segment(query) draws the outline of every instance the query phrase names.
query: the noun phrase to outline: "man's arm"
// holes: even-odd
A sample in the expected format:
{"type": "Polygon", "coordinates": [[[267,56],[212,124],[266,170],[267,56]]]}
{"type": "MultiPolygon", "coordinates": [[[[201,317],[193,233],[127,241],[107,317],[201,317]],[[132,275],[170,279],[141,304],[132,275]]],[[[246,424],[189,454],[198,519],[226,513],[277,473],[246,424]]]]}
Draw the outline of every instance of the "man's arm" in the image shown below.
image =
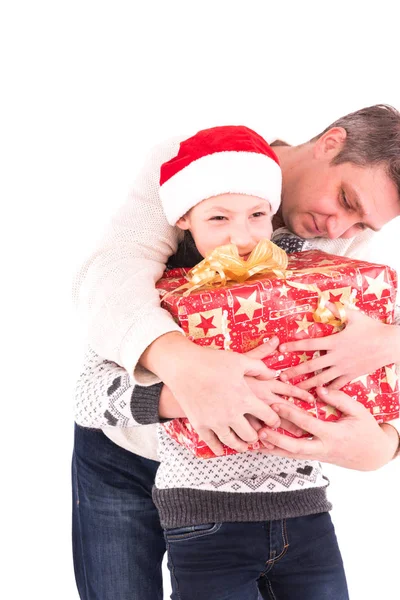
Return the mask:
{"type": "MultiPolygon", "coordinates": [[[[328,355],[313,360],[288,370],[285,374],[288,378],[321,369],[321,373],[303,383],[305,387],[326,384],[336,379],[330,387],[334,389],[367,372],[371,372],[383,365],[396,362],[398,371],[400,364],[400,309],[398,292],[393,325],[386,325],[373,320],[363,314],[353,313],[352,321],[345,330],[336,336],[306,341],[311,344],[323,342],[319,349],[330,351],[328,355]],[[327,343],[335,345],[328,348],[323,345],[327,343]],[[368,355],[364,352],[368,346],[368,355]]],[[[369,411],[360,405],[357,416],[353,418],[353,436],[348,438],[347,423],[333,430],[328,423],[322,423],[321,433],[324,437],[325,449],[329,446],[332,450],[323,459],[316,445],[306,446],[310,453],[309,458],[338,464],[352,468],[352,453],[358,454],[359,449],[365,459],[368,455],[368,443],[365,433],[372,424],[369,411]],[[329,444],[331,433],[342,434],[341,438],[336,440],[344,454],[339,458],[335,455],[335,451],[329,444]]],[[[389,241],[383,234],[374,234],[371,230],[367,230],[352,239],[329,240],[320,238],[309,240],[304,245],[304,250],[318,249],[333,254],[338,254],[362,260],[388,264],[400,273],[399,255],[390,251],[396,240],[389,241]]],[[[382,443],[384,452],[389,461],[393,456],[392,451],[400,435],[400,419],[380,425],[375,421],[371,434],[382,443]]],[[[284,345],[288,349],[303,348],[303,342],[293,342],[284,345]]],[[[286,440],[281,437],[275,439],[275,443],[282,448],[286,448],[286,440]]],[[[300,445],[295,445],[291,449],[299,459],[300,445]]],[[[292,412],[294,423],[299,424],[298,412],[292,412]]]]}
{"type": "Polygon", "coordinates": [[[177,248],[177,230],[168,224],[163,212],[159,195],[159,174],[161,164],[177,153],[180,142],[176,139],[159,146],[152,154],[136,183],[133,193],[111,222],[97,250],[83,266],[76,280],[74,291],[75,300],[82,318],[87,325],[89,344],[100,356],[104,356],[125,368],[135,383],[146,385],[162,381],[167,384],[198,432],[216,454],[223,452],[218,436],[237,451],[247,448],[247,444],[256,441],[257,435],[245,417],[248,412],[264,422],[271,422],[271,409],[255,396],[246,383],[244,376],[264,377],[268,371],[261,359],[255,359],[229,352],[217,352],[207,348],[197,347],[185,338],[170,314],[161,308],[155,284],[162,274],[168,258],[177,248]]]}
{"type": "Polygon", "coordinates": [[[140,383],[147,385],[158,381],[156,376],[137,366],[139,358],[146,348],[158,337],[168,332],[181,330],[169,313],[160,307],[159,296],[154,284],[163,274],[167,260],[176,250],[178,241],[178,230],[167,223],[163,212],[159,195],[159,176],[161,164],[175,155],[179,147],[179,139],[172,139],[154,149],[137,179],[132,192],[125,203],[114,216],[106,230],[96,250],[81,268],[74,283],[73,296],[80,316],[87,330],[89,344],[100,356],[104,356],[122,366],[140,383]]]}

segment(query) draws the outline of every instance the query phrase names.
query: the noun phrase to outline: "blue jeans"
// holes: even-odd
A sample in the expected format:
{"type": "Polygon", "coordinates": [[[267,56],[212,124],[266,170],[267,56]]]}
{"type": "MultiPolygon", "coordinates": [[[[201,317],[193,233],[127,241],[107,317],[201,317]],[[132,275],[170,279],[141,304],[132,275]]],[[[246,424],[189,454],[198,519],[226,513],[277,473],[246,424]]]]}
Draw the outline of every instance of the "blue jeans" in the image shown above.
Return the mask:
{"type": "MultiPolygon", "coordinates": [[[[72,472],[73,498],[73,545],[75,576],[81,600],[163,600],[161,567],[165,548],[164,536],[151,495],[158,463],[126,451],[112,442],[100,431],[83,428],[76,425],[72,472]]],[[[262,523],[231,523],[194,526],[165,532],[169,550],[169,567],[172,572],[173,598],[183,600],[250,600],[257,598],[257,586],[263,598],[282,600],[344,600],[348,598],[342,563],[329,514],[262,523]]]]}
{"type": "Polygon", "coordinates": [[[166,547],[157,511],[152,501],[151,490],[159,463],[140,457],[121,448],[112,442],[100,431],[75,426],[75,443],[72,466],[73,502],[73,545],[75,576],[80,598],[84,600],[163,600],[161,566],[166,547]]]}
{"type": "Polygon", "coordinates": [[[340,553],[329,512],[305,517],[266,522],[234,523],[215,523],[165,530],[168,553],[168,565],[170,570],[174,600],[257,600],[261,597],[270,600],[349,600],[347,585],[340,553]]]}

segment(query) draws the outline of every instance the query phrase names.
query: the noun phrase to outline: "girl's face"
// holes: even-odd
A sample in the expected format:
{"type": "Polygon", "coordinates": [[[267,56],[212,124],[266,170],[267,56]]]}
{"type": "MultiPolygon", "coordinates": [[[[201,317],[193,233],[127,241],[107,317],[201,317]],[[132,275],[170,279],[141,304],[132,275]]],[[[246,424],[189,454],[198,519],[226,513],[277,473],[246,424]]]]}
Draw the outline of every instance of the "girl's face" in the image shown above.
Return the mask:
{"type": "Polygon", "coordinates": [[[195,206],[184,216],[179,219],[177,226],[184,230],[190,230],[198,250],[203,257],[209,252],[219,246],[232,243],[236,245],[241,256],[246,260],[250,253],[261,239],[265,238],[270,239],[272,234],[272,216],[269,202],[258,197],[241,194],[227,193],[206,199],[195,206]]]}

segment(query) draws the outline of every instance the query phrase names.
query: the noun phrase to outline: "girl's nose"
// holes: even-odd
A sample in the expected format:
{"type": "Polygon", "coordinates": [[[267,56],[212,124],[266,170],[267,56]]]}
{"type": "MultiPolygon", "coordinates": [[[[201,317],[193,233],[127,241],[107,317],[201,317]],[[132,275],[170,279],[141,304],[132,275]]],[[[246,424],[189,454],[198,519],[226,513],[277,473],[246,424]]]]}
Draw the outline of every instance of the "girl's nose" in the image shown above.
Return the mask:
{"type": "Polygon", "coordinates": [[[235,244],[238,248],[242,248],[246,249],[251,243],[251,236],[249,232],[248,232],[246,228],[240,228],[242,229],[237,229],[231,233],[230,238],[231,243],[235,244]]]}

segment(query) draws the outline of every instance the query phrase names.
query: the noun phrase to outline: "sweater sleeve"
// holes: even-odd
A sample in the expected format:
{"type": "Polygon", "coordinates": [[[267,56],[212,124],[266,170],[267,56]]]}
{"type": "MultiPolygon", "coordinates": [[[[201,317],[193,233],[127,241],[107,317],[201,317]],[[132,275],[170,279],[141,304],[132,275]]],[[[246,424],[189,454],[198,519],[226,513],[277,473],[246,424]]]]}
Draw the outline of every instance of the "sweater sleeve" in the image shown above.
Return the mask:
{"type": "Polygon", "coordinates": [[[134,385],[125,369],[113,362],[100,357],[90,348],[84,358],[84,365],[77,382],[75,393],[75,422],[84,427],[97,428],[114,427],[127,428],[161,422],[158,411],[162,384],[159,383],[144,387],[139,385],[134,385]]]}
{"type": "Polygon", "coordinates": [[[159,195],[159,174],[161,164],[175,155],[179,147],[179,140],[175,138],[154,148],[137,179],[133,189],[126,202],[116,213],[109,224],[97,248],[81,268],[74,281],[73,298],[78,311],[78,315],[85,328],[89,344],[99,356],[104,356],[125,368],[136,383],[150,385],[159,381],[156,376],[138,365],[138,361],[142,353],[155,339],[168,332],[181,330],[169,313],[160,307],[159,296],[154,284],[163,274],[167,260],[176,251],[179,239],[178,230],[168,224],[163,212],[159,195]]]}

